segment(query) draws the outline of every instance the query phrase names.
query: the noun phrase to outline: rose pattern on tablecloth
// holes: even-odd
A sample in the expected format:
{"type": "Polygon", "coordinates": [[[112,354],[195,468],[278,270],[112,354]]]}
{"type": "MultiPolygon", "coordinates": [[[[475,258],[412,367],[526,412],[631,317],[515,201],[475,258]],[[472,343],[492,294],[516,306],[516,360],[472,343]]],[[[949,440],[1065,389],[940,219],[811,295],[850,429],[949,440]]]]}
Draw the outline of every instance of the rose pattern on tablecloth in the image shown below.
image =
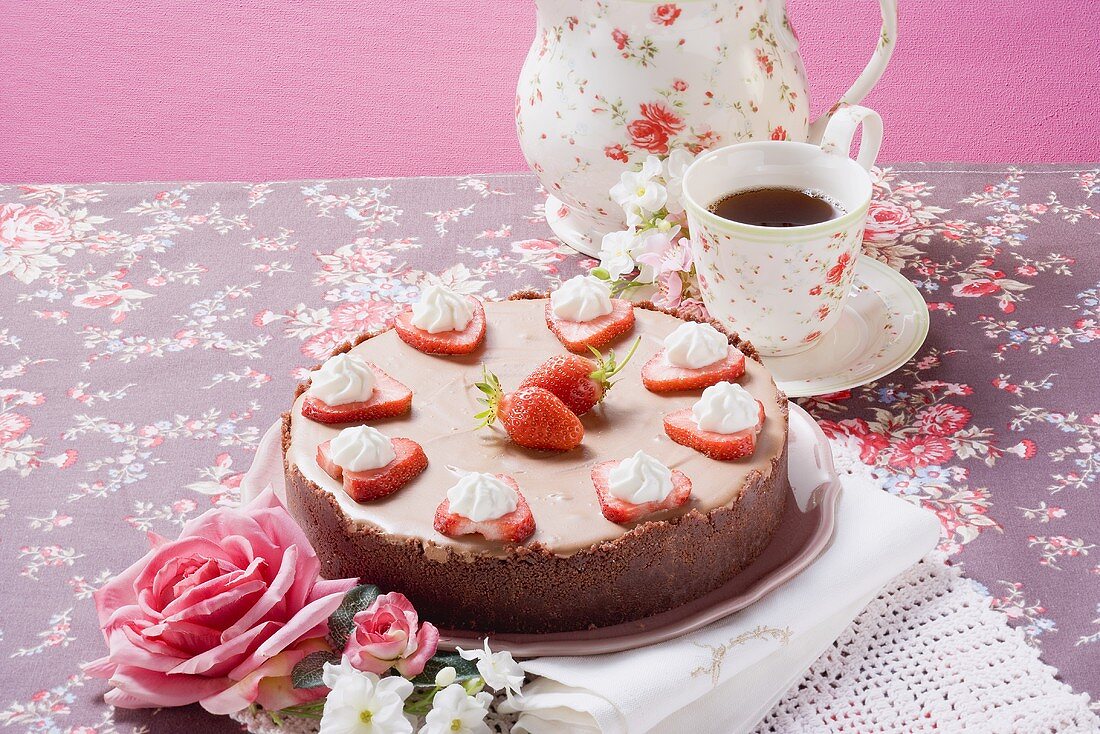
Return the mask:
{"type": "MultiPolygon", "coordinates": [[[[152,713],[113,711],[101,702],[106,686],[81,674],[77,665],[104,654],[90,594],[144,553],[146,530],[170,536],[210,506],[232,504],[261,433],[289,403],[293,383],[349,334],[382,326],[431,282],[490,299],[549,284],[595,265],[548,238],[540,190],[531,175],[431,179],[253,183],[0,186],[0,566],[6,578],[0,640],[5,699],[0,699],[0,725],[41,732],[122,733],[145,731],[152,713]]],[[[884,479],[890,491],[935,511],[944,526],[943,548],[1027,634],[1070,685],[1098,697],[1100,679],[1087,662],[1100,654],[1100,534],[1095,523],[1100,415],[1093,376],[1100,329],[1100,274],[1092,256],[1100,223],[1098,171],[1049,167],[939,171],[917,164],[879,172],[863,250],[907,274],[933,309],[928,343],[903,370],[862,388],[804,401],[833,438],[858,449],[864,470],[884,479]]],[[[156,713],[160,727],[230,732],[237,726],[190,708],[156,713]]]]}

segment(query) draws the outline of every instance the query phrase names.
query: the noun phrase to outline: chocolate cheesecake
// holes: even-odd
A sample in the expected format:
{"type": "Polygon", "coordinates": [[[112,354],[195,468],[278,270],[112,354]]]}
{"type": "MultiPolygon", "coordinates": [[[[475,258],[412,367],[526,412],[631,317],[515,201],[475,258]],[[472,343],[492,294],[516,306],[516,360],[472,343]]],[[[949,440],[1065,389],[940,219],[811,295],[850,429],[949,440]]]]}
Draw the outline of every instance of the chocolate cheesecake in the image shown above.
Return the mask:
{"type": "Polygon", "coordinates": [[[746,372],[737,382],[763,404],[765,417],[752,457],[720,462],[670,440],[662,429],[662,416],[693,405],[700,391],[653,394],[643,386],[639,370],[683,320],[647,304],[636,305],[634,328],[609,345],[621,354],[640,336],[639,352],[617,377],[604,402],[581,418],[585,433],[580,447],[559,453],[522,449],[497,427],[479,430],[475,421],[483,363],[497,375],[506,389],[513,389],[541,362],[565,351],[545,321],[545,296],[519,293],[507,301],[484,304],[487,331],[482,345],[470,354],[455,356],[426,355],[405,344],[393,330],[364,335],[334,351],[358,355],[413,390],[413,408],[408,414],[370,423],[390,436],[410,438],[424,448],[429,466],[395,493],[373,501],[358,503],[317,462],[317,446],[334,438],[343,426],[321,424],[301,415],[308,383],[299,386],[292,409],[283,416],[283,442],[288,506],[318,552],[325,577],[356,577],[409,596],[423,618],[445,628],[532,633],[570,631],[637,620],[683,605],[719,587],[753,561],[771,540],[790,492],[787,473],[787,402],[751,346],[730,338],[746,355],[746,372]],[[489,541],[475,535],[447,537],[433,527],[433,514],[456,479],[451,469],[507,474],[516,481],[535,519],[536,531],[520,545],[489,541]],[[595,464],[627,458],[640,449],[691,479],[692,497],[687,504],[625,525],[604,518],[590,475],[595,464]]]}

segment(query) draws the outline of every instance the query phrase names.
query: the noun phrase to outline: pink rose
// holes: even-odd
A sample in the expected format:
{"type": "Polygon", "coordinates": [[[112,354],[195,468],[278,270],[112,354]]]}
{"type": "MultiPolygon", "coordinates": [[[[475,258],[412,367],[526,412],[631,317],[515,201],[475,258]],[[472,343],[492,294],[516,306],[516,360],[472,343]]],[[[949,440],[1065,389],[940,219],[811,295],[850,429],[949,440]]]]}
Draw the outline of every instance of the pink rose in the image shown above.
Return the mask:
{"type": "Polygon", "coordinates": [[[882,434],[873,431],[865,419],[855,418],[857,419],[844,419],[838,422],[827,420],[820,421],[819,424],[828,437],[835,439],[842,438],[846,436],[853,438],[856,442],[860,451],[860,460],[864,463],[874,466],[880,452],[889,446],[889,440],[882,434]]]}
{"type": "Polygon", "coordinates": [[[428,660],[435,654],[439,639],[438,630],[430,623],[419,624],[417,613],[408,599],[400,593],[391,592],[380,596],[367,608],[357,613],[353,619],[354,627],[348,639],[344,652],[353,667],[359,670],[380,675],[393,667],[404,677],[412,677],[422,672],[428,660]]]}
{"type": "Polygon", "coordinates": [[[954,456],[954,451],[948,441],[940,436],[916,435],[902,440],[893,446],[893,452],[889,459],[890,466],[908,469],[915,469],[925,466],[942,464],[954,456]]]}
{"type": "Polygon", "coordinates": [[[833,285],[839,284],[844,275],[846,269],[851,260],[851,256],[847,253],[842,253],[838,259],[836,264],[827,271],[826,278],[827,283],[833,285]]]}
{"type": "Polygon", "coordinates": [[[685,124],[680,116],[678,115],[663,102],[658,101],[651,103],[644,103],[640,105],[640,109],[642,117],[658,125],[670,135],[678,132],[684,129],[685,124]]]}
{"type": "Polygon", "coordinates": [[[959,297],[979,297],[996,293],[1002,289],[995,281],[984,278],[980,278],[956,284],[952,286],[952,294],[959,297]]]}
{"type": "MultiPolygon", "coordinates": [[[[771,77],[774,71],[774,61],[765,53],[760,49],[756,49],[755,55],[757,63],[761,70],[769,77],[771,77]]],[[[774,138],[774,130],[772,139],[786,139],[784,138],[774,138]]]]}
{"type": "Polygon", "coordinates": [[[891,241],[904,232],[912,228],[916,223],[911,212],[907,207],[881,201],[872,201],[869,208],[867,220],[865,227],[864,239],[868,241],[877,242],[891,241]]]}
{"type": "Polygon", "coordinates": [[[702,300],[697,298],[683,298],[677,313],[682,318],[686,318],[698,320],[708,320],[710,316],[702,300]]]}
{"type": "Polygon", "coordinates": [[[927,407],[918,414],[919,426],[923,433],[935,436],[950,436],[963,429],[971,418],[971,412],[966,408],[946,403],[941,403],[927,407]]]}
{"type": "Polygon", "coordinates": [[[70,220],[51,209],[40,206],[27,206],[17,203],[7,203],[0,207],[0,246],[6,247],[31,246],[39,246],[68,237],[70,233],[70,220]]]}
{"type": "Polygon", "coordinates": [[[621,144],[614,144],[616,145],[606,146],[604,149],[605,156],[609,159],[619,161],[624,163],[629,161],[629,157],[621,144]]]}
{"type": "Polygon", "coordinates": [[[627,132],[631,136],[633,145],[638,148],[653,153],[663,155],[668,153],[668,147],[669,133],[660,125],[647,119],[637,119],[627,125],[627,132]]]}
{"type": "Polygon", "coordinates": [[[641,118],[627,124],[627,132],[631,135],[633,146],[657,154],[667,154],[669,149],[668,143],[671,136],[683,130],[685,125],[682,119],[662,101],[640,104],[641,118]]]}
{"type": "Polygon", "coordinates": [[[553,252],[559,249],[560,245],[552,241],[541,239],[527,239],[512,242],[511,247],[512,251],[518,253],[542,253],[553,252]]]}
{"type": "Polygon", "coordinates": [[[229,714],[256,702],[270,710],[319,697],[318,691],[293,690],[288,677],[294,665],[312,651],[327,649],[328,620],[356,579],[321,580],[320,563],[305,536],[269,489],[247,506],[239,509],[216,508],[187,523],[175,542],[150,534],[153,547],[143,558],[95,592],[94,599],[109,650],[108,656],[88,664],[84,670],[94,677],[108,678],[113,688],[103,697],[108,704],[124,708],[178,706],[197,702],[214,714],[229,714]]]}
{"type": "Polygon", "coordinates": [[[681,13],[681,9],[674,3],[666,3],[655,7],[652,11],[651,16],[653,22],[668,26],[673,25],[681,13]]]}

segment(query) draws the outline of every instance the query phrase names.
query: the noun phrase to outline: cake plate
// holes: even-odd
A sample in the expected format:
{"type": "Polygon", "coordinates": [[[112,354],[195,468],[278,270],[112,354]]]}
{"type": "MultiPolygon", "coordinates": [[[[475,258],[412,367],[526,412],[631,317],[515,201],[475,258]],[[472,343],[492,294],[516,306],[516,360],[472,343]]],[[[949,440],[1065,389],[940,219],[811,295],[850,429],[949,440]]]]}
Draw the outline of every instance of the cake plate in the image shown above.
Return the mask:
{"type": "Polygon", "coordinates": [[[440,630],[440,649],[479,648],[487,635],[494,650],[507,650],[517,657],[594,655],[624,651],[666,641],[706,626],[754,603],[808,567],[828,546],[834,531],[836,502],[840,493],[840,482],[833,465],[828,440],[811,416],[793,403],[789,403],[789,470],[792,493],[772,541],[756,560],[722,587],[695,601],[664,613],[629,623],[575,632],[539,634],[499,634],[471,631],[440,630]]]}

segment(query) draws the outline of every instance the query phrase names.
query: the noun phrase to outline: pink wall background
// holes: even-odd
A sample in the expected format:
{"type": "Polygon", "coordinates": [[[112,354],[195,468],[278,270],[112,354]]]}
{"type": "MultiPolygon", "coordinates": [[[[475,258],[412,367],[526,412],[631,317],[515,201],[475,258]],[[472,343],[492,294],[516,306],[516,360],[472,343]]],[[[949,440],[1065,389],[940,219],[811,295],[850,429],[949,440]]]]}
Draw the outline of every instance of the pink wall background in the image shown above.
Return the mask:
{"type": "MultiPolygon", "coordinates": [[[[0,182],[180,179],[265,179],[510,171],[526,169],[515,139],[511,114],[515,80],[534,31],[533,0],[421,0],[414,2],[323,0],[288,2],[185,0],[6,0],[0,20],[0,182]]],[[[891,67],[868,101],[886,119],[888,138],[881,161],[1094,161],[1100,159],[1100,38],[1095,0],[962,0],[902,0],[900,42],[891,67]]],[[[801,38],[816,109],[826,106],[853,80],[873,46],[878,26],[875,0],[790,0],[790,14],[801,38]]]]}

